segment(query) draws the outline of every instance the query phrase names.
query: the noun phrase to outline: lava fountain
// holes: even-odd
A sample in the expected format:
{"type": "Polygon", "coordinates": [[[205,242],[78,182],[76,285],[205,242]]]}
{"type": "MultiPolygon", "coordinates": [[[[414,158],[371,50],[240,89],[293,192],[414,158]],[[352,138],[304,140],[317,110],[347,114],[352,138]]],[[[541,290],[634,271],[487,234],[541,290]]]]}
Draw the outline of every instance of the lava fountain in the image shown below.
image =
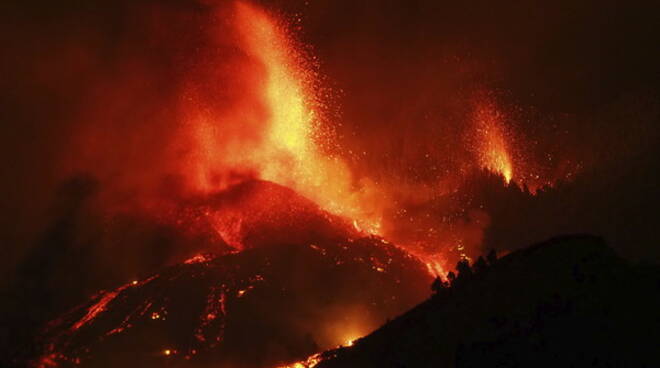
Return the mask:
{"type": "Polygon", "coordinates": [[[478,105],[474,114],[475,131],[477,135],[478,149],[478,159],[481,166],[495,173],[500,174],[505,180],[509,184],[514,177],[514,170],[509,141],[510,137],[505,129],[502,113],[495,108],[492,103],[489,102],[478,105]]]}
{"type": "Polygon", "coordinates": [[[380,226],[379,212],[377,206],[380,202],[374,195],[374,188],[358,184],[346,164],[337,156],[329,152],[333,144],[331,128],[322,124],[323,115],[322,102],[319,96],[317,77],[311,62],[298,48],[294,39],[288,34],[286,25],[256,6],[236,1],[233,20],[240,46],[252,65],[246,72],[258,75],[259,79],[255,83],[257,90],[253,105],[243,107],[251,110],[264,111],[255,118],[264,120],[256,124],[245,120],[253,118],[244,113],[231,117],[232,121],[226,121],[226,117],[198,115],[193,122],[197,162],[193,165],[196,169],[197,189],[212,192],[223,188],[214,183],[212,172],[220,166],[225,170],[240,172],[251,171],[259,179],[273,182],[293,189],[331,213],[354,220],[357,227],[373,234],[378,234],[380,226]],[[250,135],[258,138],[250,141],[239,137],[237,144],[242,146],[228,158],[222,146],[227,142],[225,125],[252,126],[259,130],[250,135]]]}

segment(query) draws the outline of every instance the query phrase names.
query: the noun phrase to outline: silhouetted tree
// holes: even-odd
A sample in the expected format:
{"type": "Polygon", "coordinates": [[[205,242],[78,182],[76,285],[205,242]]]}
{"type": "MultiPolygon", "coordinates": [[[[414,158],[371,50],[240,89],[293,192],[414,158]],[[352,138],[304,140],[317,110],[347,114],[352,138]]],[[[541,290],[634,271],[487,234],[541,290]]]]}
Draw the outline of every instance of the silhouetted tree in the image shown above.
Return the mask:
{"type": "Polygon", "coordinates": [[[471,278],[471,277],[473,273],[468,260],[466,259],[461,259],[457,264],[456,269],[458,273],[458,279],[462,279],[463,280],[471,278]]]}
{"type": "Polygon", "coordinates": [[[432,281],[431,288],[432,292],[436,295],[440,294],[441,292],[446,286],[440,278],[441,277],[436,277],[433,282],[432,281]]]}
{"type": "Polygon", "coordinates": [[[453,285],[456,280],[456,276],[454,272],[452,271],[450,271],[447,276],[447,278],[450,284],[453,285]]]}
{"type": "Polygon", "coordinates": [[[479,274],[484,272],[488,267],[487,263],[486,262],[482,256],[479,256],[477,260],[474,264],[473,266],[474,270],[475,273],[479,274]]]}
{"type": "Polygon", "coordinates": [[[495,250],[496,249],[491,249],[488,254],[487,257],[488,264],[491,265],[495,264],[497,261],[497,254],[495,250]]]}

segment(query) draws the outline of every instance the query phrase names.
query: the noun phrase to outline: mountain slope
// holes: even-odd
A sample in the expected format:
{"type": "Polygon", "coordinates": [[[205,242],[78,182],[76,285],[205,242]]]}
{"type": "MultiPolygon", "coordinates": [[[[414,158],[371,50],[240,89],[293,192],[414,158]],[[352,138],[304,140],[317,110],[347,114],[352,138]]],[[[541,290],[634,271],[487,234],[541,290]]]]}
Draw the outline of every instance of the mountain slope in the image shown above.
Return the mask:
{"type": "Polygon", "coordinates": [[[230,366],[235,367],[271,367],[283,361],[295,360],[363,334],[422,300],[429,292],[422,286],[431,281],[425,265],[394,246],[375,238],[364,238],[343,242],[326,241],[305,245],[276,244],[221,256],[201,255],[140,281],[135,280],[113,290],[100,292],[89,301],[52,322],[39,341],[42,348],[32,365],[37,367],[60,366],[106,367],[113,368],[121,366],[162,367],[230,366]]]}
{"type": "Polygon", "coordinates": [[[433,297],[359,341],[353,346],[324,353],[325,358],[316,368],[353,367],[621,367],[643,367],[660,366],[660,311],[660,271],[655,267],[633,266],[623,261],[599,238],[588,236],[571,236],[554,239],[511,254],[474,274],[460,276],[451,288],[442,290],[433,297]]]}

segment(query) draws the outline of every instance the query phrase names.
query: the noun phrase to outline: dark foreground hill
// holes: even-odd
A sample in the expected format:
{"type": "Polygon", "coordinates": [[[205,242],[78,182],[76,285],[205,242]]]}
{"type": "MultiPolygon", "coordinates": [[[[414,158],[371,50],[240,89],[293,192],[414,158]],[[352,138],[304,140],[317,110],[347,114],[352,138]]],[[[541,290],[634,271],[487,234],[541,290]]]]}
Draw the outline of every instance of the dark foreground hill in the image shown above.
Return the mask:
{"type": "Polygon", "coordinates": [[[457,278],[451,287],[443,287],[430,299],[357,342],[350,348],[341,348],[324,354],[325,358],[316,368],[355,367],[408,367],[660,367],[660,270],[656,267],[630,265],[620,258],[599,238],[588,236],[571,236],[554,239],[511,254],[492,263],[470,268],[457,278]]]}

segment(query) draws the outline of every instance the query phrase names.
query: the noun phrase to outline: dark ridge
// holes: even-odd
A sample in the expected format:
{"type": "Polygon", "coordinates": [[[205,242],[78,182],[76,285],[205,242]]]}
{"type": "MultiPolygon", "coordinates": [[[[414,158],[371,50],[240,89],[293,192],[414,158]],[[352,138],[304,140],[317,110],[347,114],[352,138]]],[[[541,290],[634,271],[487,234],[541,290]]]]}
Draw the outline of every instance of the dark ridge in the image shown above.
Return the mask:
{"type": "Polygon", "coordinates": [[[458,275],[451,286],[445,284],[428,300],[388,323],[350,348],[342,348],[324,353],[326,359],[316,368],[353,367],[595,367],[660,367],[660,329],[660,267],[630,264],[617,256],[601,238],[588,235],[574,235],[558,237],[513,253],[493,262],[480,262],[458,275]]]}

